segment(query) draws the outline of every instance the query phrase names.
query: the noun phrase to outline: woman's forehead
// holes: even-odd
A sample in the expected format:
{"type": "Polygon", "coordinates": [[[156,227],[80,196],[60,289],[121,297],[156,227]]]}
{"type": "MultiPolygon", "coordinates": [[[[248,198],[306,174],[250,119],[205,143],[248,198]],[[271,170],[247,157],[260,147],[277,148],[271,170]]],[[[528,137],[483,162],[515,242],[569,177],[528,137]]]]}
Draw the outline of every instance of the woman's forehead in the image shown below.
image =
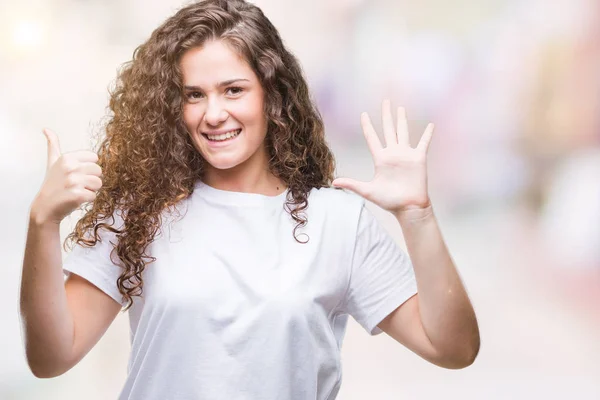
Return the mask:
{"type": "Polygon", "coordinates": [[[235,79],[246,79],[250,81],[254,81],[255,77],[253,72],[246,60],[228,46],[219,41],[211,41],[200,47],[193,48],[186,51],[181,59],[181,70],[186,84],[195,85],[216,85],[224,81],[235,79]]]}

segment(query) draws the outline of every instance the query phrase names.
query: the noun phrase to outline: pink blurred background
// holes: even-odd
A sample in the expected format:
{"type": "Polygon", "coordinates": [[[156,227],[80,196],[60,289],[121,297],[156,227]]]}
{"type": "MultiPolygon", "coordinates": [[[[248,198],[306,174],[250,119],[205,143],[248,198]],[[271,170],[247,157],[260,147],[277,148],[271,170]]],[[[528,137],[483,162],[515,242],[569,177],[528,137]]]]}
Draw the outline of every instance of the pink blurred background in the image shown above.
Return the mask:
{"type": "MultiPolygon", "coordinates": [[[[379,128],[381,100],[385,97],[407,108],[414,145],[429,120],[437,124],[429,156],[430,192],[443,233],[475,307],[480,323],[482,344],[478,360],[467,369],[452,371],[430,365],[385,335],[371,337],[350,319],[342,351],[343,381],[338,399],[565,399],[600,399],[600,2],[596,0],[459,0],[455,1],[361,0],[255,0],[279,30],[286,43],[301,61],[326,124],[328,139],[337,157],[339,175],[369,180],[374,168],[360,128],[360,112],[367,110],[379,128]]],[[[0,203],[7,212],[0,247],[4,259],[0,284],[0,399],[116,399],[124,380],[129,349],[127,315],[119,315],[102,340],[81,363],[63,376],[49,380],[36,379],[27,368],[19,328],[18,295],[29,206],[44,180],[47,147],[41,128],[50,127],[59,134],[63,152],[89,148],[107,107],[107,90],[118,68],[161,22],[185,3],[173,0],[98,0],[10,1],[0,1],[0,203]]],[[[378,218],[404,248],[401,232],[392,216],[372,205],[378,218]]],[[[63,240],[79,216],[76,212],[60,226],[63,240]]]]}

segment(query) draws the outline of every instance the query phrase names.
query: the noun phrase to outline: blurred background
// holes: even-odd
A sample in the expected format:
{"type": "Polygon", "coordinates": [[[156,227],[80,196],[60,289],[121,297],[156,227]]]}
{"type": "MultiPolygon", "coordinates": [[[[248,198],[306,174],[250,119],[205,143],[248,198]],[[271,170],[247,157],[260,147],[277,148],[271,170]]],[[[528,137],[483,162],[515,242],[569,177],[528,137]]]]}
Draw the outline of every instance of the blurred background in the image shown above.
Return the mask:
{"type": "MultiPolygon", "coordinates": [[[[415,146],[429,120],[437,125],[429,155],[430,193],[442,231],[472,300],[479,319],[482,343],[478,359],[468,369],[452,371],[432,366],[385,335],[371,337],[350,319],[342,351],[343,381],[338,399],[565,399],[600,399],[600,2],[596,0],[420,0],[256,0],[303,65],[326,126],[327,137],[337,157],[339,175],[369,180],[374,168],[360,128],[360,112],[368,111],[379,130],[381,101],[385,96],[408,110],[412,141],[415,146]]],[[[46,141],[40,129],[48,127],[58,132],[64,152],[90,148],[106,113],[109,87],[118,69],[161,22],[184,4],[179,0],[22,0],[0,1],[0,198],[7,229],[0,232],[2,278],[0,285],[0,399],[116,399],[124,381],[129,349],[127,315],[120,315],[99,343],[83,361],[63,376],[48,380],[36,379],[26,366],[18,316],[18,297],[29,207],[45,177],[46,141]]],[[[405,249],[401,231],[392,216],[373,205],[377,217],[405,249]]],[[[63,241],[79,216],[75,213],[60,226],[63,241]]]]}

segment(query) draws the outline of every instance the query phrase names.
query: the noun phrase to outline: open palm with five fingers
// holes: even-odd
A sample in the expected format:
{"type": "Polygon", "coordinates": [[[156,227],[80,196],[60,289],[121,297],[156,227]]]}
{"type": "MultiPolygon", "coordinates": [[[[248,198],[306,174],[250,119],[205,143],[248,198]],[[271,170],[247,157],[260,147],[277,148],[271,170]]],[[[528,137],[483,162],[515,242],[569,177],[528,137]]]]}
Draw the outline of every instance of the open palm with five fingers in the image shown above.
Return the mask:
{"type": "Polygon", "coordinates": [[[395,129],[391,108],[391,102],[386,99],[382,105],[382,118],[385,147],[382,145],[367,113],[361,113],[361,125],[369,148],[373,158],[375,170],[373,179],[369,182],[358,181],[350,178],[338,178],[333,181],[334,186],[348,189],[353,191],[382,208],[396,214],[415,209],[425,209],[431,206],[427,184],[427,154],[433,133],[434,127],[432,123],[428,124],[416,148],[412,148],[410,144],[406,113],[403,107],[398,107],[397,125],[395,129]]]}

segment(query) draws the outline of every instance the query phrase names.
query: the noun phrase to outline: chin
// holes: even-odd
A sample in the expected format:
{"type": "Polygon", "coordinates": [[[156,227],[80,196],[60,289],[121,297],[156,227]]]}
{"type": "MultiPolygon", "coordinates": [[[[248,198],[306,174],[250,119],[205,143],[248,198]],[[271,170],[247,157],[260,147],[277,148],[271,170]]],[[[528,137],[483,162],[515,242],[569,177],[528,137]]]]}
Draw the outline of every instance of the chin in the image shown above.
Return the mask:
{"type": "Polygon", "coordinates": [[[216,159],[213,157],[204,157],[207,162],[212,168],[220,170],[228,170],[236,167],[243,163],[244,160],[228,158],[226,159],[219,157],[216,159]]]}

